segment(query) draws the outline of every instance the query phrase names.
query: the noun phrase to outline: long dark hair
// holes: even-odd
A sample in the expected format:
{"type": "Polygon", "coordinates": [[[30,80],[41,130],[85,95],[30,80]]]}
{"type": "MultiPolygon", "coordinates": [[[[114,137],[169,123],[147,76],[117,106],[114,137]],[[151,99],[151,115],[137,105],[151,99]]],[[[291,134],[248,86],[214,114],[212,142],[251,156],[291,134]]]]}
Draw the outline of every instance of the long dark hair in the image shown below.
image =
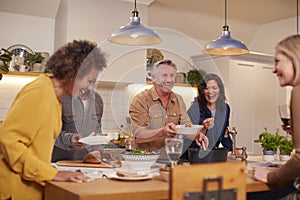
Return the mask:
{"type": "Polygon", "coordinates": [[[222,81],[218,75],[214,74],[207,74],[203,79],[198,85],[198,93],[197,100],[198,100],[201,113],[202,113],[201,116],[209,116],[209,111],[207,107],[207,101],[204,94],[204,90],[207,86],[207,82],[213,80],[215,80],[217,83],[220,91],[219,96],[216,102],[216,107],[222,111],[224,111],[226,107],[226,100],[224,86],[222,81]]]}

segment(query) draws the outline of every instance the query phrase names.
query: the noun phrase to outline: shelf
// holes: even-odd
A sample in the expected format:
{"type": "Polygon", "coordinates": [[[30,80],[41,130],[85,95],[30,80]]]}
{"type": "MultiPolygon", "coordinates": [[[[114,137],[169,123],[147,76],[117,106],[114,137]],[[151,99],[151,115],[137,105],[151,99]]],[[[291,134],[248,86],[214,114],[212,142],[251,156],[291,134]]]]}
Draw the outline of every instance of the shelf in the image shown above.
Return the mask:
{"type": "MultiPolygon", "coordinates": [[[[109,81],[99,81],[96,83],[96,87],[99,88],[109,88],[122,87],[127,86],[132,83],[117,82],[109,81]]],[[[38,76],[41,74],[45,74],[47,73],[39,72],[25,72],[11,71],[7,72],[9,73],[5,73],[2,75],[17,76],[38,76]]],[[[190,84],[186,83],[175,83],[175,86],[184,87],[192,87],[190,84]]],[[[150,81],[148,81],[144,84],[151,85],[153,85],[154,84],[150,81]]]]}
{"type": "Polygon", "coordinates": [[[45,74],[47,73],[37,72],[24,72],[14,71],[10,71],[7,73],[3,73],[4,77],[5,75],[20,76],[39,76],[41,74],[45,74]]]}

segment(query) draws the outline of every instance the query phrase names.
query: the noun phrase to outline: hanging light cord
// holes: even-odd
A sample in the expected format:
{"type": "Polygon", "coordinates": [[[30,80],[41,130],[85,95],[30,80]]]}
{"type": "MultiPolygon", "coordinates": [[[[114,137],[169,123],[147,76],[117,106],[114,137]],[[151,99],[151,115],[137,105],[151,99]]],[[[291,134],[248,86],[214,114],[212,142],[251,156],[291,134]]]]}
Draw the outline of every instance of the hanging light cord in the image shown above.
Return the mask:
{"type": "Polygon", "coordinates": [[[138,13],[136,4],[136,0],[135,1],[134,6],[134,10],[132,12],[132,16],[134,17],[138,17],[138,13]]]}
{"type": "Polygon", "coordinates": [[[225,26],[227,26],[227,0],[225,0],[225,26]]]}
{"type": "Polygon", "coordinates": [[[297,21],[297,34],[299,34],[299,24],[298,26],[299,22],[298,23],[299,19],[298,8],[299,1],[297,0],[297,11],[296,9],[297,13],[297,17],[296,15],[297,19],[296,17],[297,21]]]}

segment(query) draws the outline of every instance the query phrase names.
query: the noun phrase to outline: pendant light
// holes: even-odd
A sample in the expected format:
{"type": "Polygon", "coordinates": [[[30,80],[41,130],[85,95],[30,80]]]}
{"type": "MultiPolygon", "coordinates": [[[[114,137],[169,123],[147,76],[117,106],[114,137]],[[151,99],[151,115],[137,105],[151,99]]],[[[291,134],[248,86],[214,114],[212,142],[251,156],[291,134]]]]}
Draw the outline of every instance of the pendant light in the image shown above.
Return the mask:
{"type": "Polygon", "coordinates": [[[225,0],[225,25],[223,26],[223,30],[221,34],[221,37],[213,41],[206,45],[203,51],[203,53],[210,55],[224,56],[233,55],[238,55],[247,54],[249,51],[245,45],[241,42],[232,38],[230,35],[229,27],[227,24],[227,0],[225,0]]]}
{"type": "Polygon", "coordinates": [[[132,12],[132,17],[130,17],[130,22],[128,25],[120,27],[119,29],[115,31],[108,37],[108,41],[119,44],[132,45],[147,45],[156,44],[161,42],[160,38],[156,32],[148,28],[147,28],[140,23],[140,17],[138,16],[138,12],[136,6],[136,0],[135,1],[134,5],[134,9],[132,12]]]}

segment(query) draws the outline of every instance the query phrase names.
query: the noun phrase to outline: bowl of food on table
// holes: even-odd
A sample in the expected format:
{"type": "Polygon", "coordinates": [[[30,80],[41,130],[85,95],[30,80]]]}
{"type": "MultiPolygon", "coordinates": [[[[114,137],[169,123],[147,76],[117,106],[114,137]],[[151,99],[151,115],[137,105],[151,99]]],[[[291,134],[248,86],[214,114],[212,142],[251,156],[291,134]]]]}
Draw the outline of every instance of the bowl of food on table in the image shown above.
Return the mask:
{"type": "Polygon", "coordinates": [[[159,158],[160,154],[158,151],[154,151],[148,152],[150,151],[136,150],[128,150],[130,151],[126,151],[122,152],[122,156],[126,165],[128,165],[131,170],[150,170],[157,160],[159,158]]]}

